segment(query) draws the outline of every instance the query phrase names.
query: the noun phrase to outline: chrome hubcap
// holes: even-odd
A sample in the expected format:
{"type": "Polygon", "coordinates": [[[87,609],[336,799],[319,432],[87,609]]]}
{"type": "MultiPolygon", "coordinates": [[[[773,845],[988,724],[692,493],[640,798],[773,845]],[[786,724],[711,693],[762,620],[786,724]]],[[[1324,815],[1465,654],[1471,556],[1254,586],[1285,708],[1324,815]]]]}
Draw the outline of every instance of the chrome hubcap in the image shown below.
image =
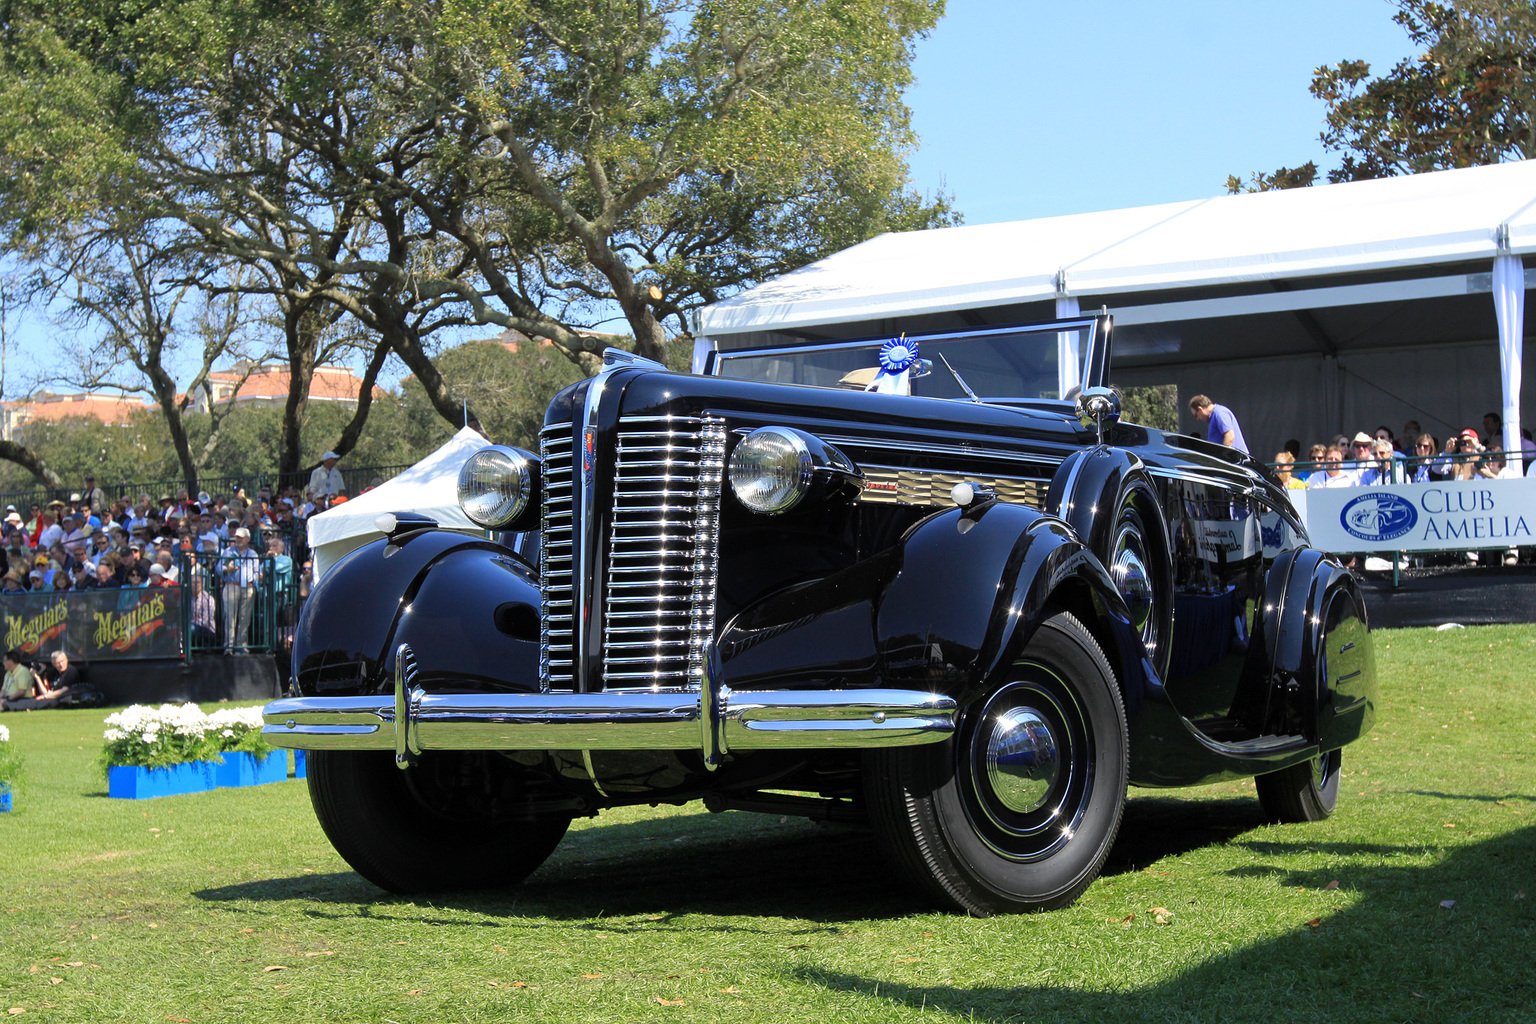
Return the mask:
{"type": "Polygon", "coordinates": [[[1125,600],[1130,614],[1132,627],[1144,638],[1152,613],[1154,596],[1148,572],[1138,551],[1128,547],[1123,547],[1116,553],[1111,572],[1117,589],[1125,600]]]}
{"type": "Polygon", "coordinates": [[[965,809],[978,838],[998,855],[1021,863],[1046,858],[1071,840],[1086,809],[1093,786],[1092,752],[1093,743],[1088,723],[1071,685],[1039,663],[1021,662],[1015,668],[1024,678],[1008,683],[991,695],[962,731],[960,748],[965,809]]]}
{"type": "Polygon", "coordinates": [[[1031,812],[1043,806],[1055,784],[1060,766],[1056,740],[1048,723],[1034,709],[1017,706],[992,717],[985,753],[986,776],[996,799],[1010,810],[1022,813],[1031,812]]]}

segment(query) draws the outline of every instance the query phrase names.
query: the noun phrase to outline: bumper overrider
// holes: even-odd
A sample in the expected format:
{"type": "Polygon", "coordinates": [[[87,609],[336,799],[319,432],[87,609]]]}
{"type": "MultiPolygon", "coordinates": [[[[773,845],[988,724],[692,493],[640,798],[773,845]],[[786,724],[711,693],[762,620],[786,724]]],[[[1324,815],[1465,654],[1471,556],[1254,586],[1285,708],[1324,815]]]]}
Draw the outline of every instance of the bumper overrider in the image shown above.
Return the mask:
{"type": "Polygon", "coordinates": [[[270,702],[264,709],[264,738],[274,746],[311,750],[394,750],[398,766],[407,768],[426,750],[699,750],[709,768],[717,766],[729,752],[765,749],[850,749],[907,746],[941,742],[955,731],[957,704],[952,698],[928,692],[892,689],[751,691],[733,692],[722,682],[718,656],[711,645],[696,688],[622,689],[591,693],[427,693],[415,684],[417,664],[408,644],[397,649],[393,694],[343,697],[295,697],[270,702]]]}

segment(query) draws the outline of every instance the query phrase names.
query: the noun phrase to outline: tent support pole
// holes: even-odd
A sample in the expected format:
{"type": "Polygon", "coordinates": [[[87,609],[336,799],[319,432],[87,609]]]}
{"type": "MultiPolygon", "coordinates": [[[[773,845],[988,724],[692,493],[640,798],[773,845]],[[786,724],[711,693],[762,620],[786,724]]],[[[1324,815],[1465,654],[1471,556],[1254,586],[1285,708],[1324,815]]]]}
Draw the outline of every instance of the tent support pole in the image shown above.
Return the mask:
{"type": "Polygon", "coordinates": [[[1497,236],[1498,252],[1494,259],[1492,279],[1492,292],[1498,324],[1502,397],[1503,443],[1506,465],[1521,452],[1520,409],[1522,381],[1524,301],[1525,285],[1523,261],[1510,251],[1507,225],[1500,225],[1497,236]]]}

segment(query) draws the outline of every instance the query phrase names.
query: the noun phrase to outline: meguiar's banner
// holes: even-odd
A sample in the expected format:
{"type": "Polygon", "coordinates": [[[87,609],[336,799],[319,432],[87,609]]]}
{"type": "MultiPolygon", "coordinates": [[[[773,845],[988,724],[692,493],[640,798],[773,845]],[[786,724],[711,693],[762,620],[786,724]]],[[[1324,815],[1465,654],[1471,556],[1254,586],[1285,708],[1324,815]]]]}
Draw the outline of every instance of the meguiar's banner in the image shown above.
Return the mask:
{"type": "Polygon", "coordinates": [[[181,613],[179,588],[153,588],[103,589],[83,592],[0,594],[0,615],[3,619],[4,649],[18,648],[29,660],[35,660],[62,649],[73,658],[91,661],[132,658],[177,658],[181,656],[181,613]]]}
{"type": "Polygon", "coordinates": [[[1339,552],[1392,551],[1457,551],[1507,548],[1536,545],[1536,479],[1514,479],[1451,481],[1437,483],[1333,488],[1289,492],[1306,524],[1313,547],[1339,552]]]}

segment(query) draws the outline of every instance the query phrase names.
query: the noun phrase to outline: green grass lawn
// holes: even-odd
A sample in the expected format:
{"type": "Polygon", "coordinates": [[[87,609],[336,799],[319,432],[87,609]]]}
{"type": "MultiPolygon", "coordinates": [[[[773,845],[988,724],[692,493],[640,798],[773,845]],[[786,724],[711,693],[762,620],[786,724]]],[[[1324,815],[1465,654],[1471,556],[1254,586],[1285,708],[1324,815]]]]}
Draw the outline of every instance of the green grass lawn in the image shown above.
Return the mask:
{"type": "Polygon", "coordinates": [[[977,920],[927,911],[889,876],[860,830],[698,808],[621,811],[578,823],[550,861],[519,890],[418,900],[391,897],[351,873],[320,834],[302,781],[144,801],[110,801],[95,766],[104,711],[65,711],[3,716],[28,758],[30,781],[0,825],[0,1011],[34,1021],[818,1021],[1533,1021],[1536,1010],[1536,627],[1491,627],[1440,633],[1422,630],[1377,633],[1383,699],[1375,732],[1346,750],[1339,811],[1321,825],[1264,826],[1248,780],[1168,793],[1133,791],[1111,864],[1074,907],[1050,914],[977,920]]]}

